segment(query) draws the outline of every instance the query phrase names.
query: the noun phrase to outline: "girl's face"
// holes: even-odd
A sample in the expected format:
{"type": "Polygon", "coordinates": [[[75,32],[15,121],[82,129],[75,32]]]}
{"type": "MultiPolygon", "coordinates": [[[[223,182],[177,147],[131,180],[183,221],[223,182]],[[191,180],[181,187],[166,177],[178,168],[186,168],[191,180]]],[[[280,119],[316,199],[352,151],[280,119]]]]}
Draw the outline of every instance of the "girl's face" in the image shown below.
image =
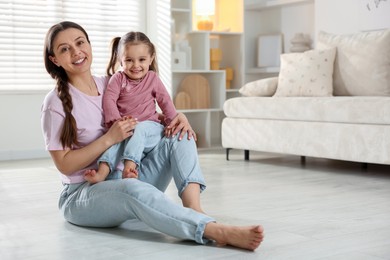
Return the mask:
{"type": "Polygon", "coordinates": [[[92,53],[91,46],[83,32],[77,29],[73,28],[69,28],[59,33],[56,37],[53,42],[53,50],[54,56],[49,56],[50,60],[55,64],[64,68],[70,78],[73,75],[79,74],[85,72],[89,72],[90,74],[90,69],[92,61],[92,53]]]}
{"type": "Polygon", "coordinates": [[[138,44],[136,45],[128,44],[124,47],[121,59],[121,65],[125,74],[132,80],[137,80],[141,79],[146,75],[149,70],[149,66],[151,65],[154,58],[149,52],[149,47],[144,44],[138,44]]]}

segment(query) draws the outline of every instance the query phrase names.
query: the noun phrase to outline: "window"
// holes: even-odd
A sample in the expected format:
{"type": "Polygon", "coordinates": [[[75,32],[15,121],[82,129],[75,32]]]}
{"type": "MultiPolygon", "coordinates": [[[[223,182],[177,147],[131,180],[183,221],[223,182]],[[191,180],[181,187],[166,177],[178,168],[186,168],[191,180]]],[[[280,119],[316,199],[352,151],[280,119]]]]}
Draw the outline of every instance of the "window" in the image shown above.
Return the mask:
{"type": "Polygon", "coordinates": [[[120,36],[129,31],[134,30],[145,31],[145,0],[139,0],[37,0],[33,1],[29,0],[0,0],[0,90],[26,90],[53,89],[54,82],[45,69],[43,59],[43,48],[45,35],[48,29],[54,24],[61,21],[68,20],[78,23],[86,30],[90,38],[94,56],[92,68],[94,74],[105,74],[105,68],[108,62],[110,53],[110,42],[113,37],[120,36]]]}

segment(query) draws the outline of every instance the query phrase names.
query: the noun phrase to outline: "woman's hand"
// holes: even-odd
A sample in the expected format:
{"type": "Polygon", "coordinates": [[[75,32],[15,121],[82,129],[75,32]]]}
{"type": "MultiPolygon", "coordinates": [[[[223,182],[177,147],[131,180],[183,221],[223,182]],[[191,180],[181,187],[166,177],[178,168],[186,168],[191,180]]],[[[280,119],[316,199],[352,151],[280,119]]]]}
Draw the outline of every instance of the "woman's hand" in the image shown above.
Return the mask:
{"type": "Polygon", "coordinates": [[[197,138],[196,135],[188,121],[187,117],[182,113],[178,113],[178,114],[170,123],[165,129],[165,135],[166,137],[170,137],[174,136],[178,133],[180,132],[179,141],[180,139],[181,141],[184,136],[186,132],[188,136],[188,140],[189,140],[193,137],[196,142],[197,138]]]}
{"type": "Polygon", "coordinates": [[[106,134],[84,147],[80,149],[76,149],[72,150],[70,149],[54,151],[49,151],[52,157],[55,164],[60,172],[66,175],[70,175],[77,171],[82,169],[88,166],[102,154],[106,149],[115,144],[120,142],[129,137],[133,134],[133,131],[137,123],[137,120],[132,118],[127,117],[123,117],[123,118],[113,123],[113,125],[109,129],[106,134]]]}
{"type": "Polygon", "coordinates": [[[106,134],[110,139],[112,143],[111,145],[118,143],[129,137],[133,135],[133,131],[138,121],[130,116],[126,116],[116,121],[109,129],[106,134]]]}

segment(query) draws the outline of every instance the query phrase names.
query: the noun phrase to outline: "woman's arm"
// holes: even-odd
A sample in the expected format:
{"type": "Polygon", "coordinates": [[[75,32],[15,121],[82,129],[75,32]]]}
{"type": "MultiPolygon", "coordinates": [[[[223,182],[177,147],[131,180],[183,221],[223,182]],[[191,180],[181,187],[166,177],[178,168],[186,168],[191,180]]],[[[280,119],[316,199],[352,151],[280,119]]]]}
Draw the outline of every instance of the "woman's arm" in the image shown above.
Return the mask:
{"type": "Polygon", "coordinates": [[[129,137],[133,134],[133,129],[135,128],[136,122],[133,118],[124,118],[121,120],[119,120],[113,124],[111,128],[102,136],[81,149],[70,150],[72,149],[54,151],[50,151],[51,156],[56,166],[61,173],[66,175],[70,175],[79,170],[85,168],[98,158],[104,151],[112,145],[120,142],[129,137]]]}
{"type": "Polygon", "coordinates": [[[188,135],[188,140],[189,140],[193,137],[196,142],[197,139],[196,134],[193,130],[186,117],[183,113],[178,113],[177,115],[165,129],[165,136],[167,137],[171,137],[175,135],[180,132],[179,140],[182,140],[186,132],[188,135]]]}

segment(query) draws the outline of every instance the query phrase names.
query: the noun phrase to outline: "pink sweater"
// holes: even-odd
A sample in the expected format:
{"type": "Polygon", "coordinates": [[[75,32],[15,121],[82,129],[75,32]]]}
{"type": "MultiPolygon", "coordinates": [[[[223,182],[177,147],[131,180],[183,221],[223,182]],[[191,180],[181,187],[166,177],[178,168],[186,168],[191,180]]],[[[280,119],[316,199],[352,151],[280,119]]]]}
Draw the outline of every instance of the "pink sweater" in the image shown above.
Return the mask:
{"type": "Polygon", "coordinates": [[[150,120],[162,123],[158,118],[158,114],[156,110],[156,101],[166,118],[165,123],[168,124],[177,114],[175,107],[165,87],[162,82],[154,71],[149,71],[141,82],[136,82],[130,79],[122,72],[115,73],[111,78],[103,97],[103,102],[104,120],[106,125],[110,126],[117,120],[125,116],[131,116],[138,119],[138,121],[150,120]]]}

